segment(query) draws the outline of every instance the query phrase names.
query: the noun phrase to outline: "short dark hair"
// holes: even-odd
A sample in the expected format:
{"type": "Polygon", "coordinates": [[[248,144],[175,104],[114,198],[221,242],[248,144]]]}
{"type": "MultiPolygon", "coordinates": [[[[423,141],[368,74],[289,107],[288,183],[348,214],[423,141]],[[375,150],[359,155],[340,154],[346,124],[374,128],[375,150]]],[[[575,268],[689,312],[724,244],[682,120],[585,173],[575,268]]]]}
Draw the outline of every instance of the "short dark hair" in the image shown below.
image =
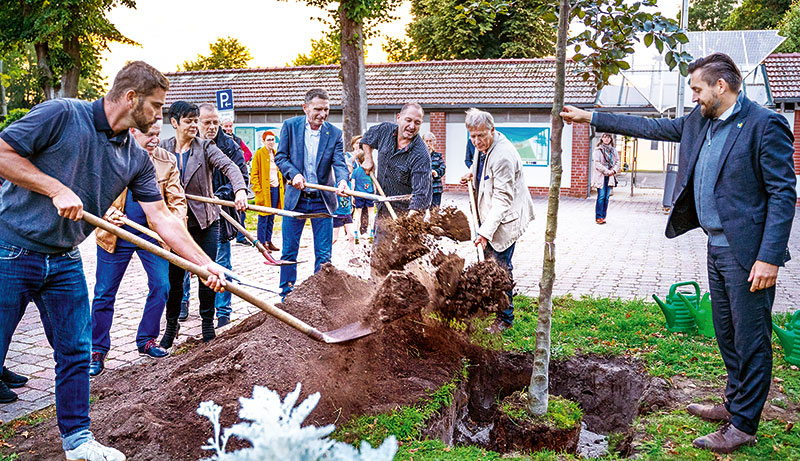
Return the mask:
{"type": "Polygon", "coordinates": [[[161,89],[166,92],[169,88],[169,83],[166,77],[158,70],[143,61],[134,61],[127,63],[116,75],[111,89],[106,96],[110,101],[117,101],[129,90],[133,90],[137,95],[148,96],[153,93],[156,89],[161,89]]]}
{"type": "Polygon", "coordinates": [[[404,113],[407,109],[412,108],[412,107],[417,109],[424,114],[424,111],[422,107],[419,103],[413,102],[408,102],[410,103],[405,103],[402,107],[399,113],[404,113]]]}
{"type": "Polygon", "coordinates": [[[199,117],[199,110],[197,106],[193,104],[189,103],[185,101],[177,101],[171,104],[169,109],[169,113],[168,117],[175,120],[179,123],[181,118],[195,117],[199,117]]]}
{"type": "Polygon", "coordinates": [[[740,71],[733,60],[727,55],[723,53],[714,53],[708,56],[700,58],[692,62],[688,67],[688,71],[690,74],[698,70],[702,70],[701,75],[702,80],[708,85],[713,85],[720,79],[726,81],[733,92],[738,93],[742,84],[742,76],[740,71]]]}
{"type": "Polygon", "coordinates": [[[317,98],[325,100],[329,100],[329,96],[326,90],[319,88],[312,88],[306,92],[304,99],[304,103],[307,104],[311,102],[315,98],[317,98]]]}

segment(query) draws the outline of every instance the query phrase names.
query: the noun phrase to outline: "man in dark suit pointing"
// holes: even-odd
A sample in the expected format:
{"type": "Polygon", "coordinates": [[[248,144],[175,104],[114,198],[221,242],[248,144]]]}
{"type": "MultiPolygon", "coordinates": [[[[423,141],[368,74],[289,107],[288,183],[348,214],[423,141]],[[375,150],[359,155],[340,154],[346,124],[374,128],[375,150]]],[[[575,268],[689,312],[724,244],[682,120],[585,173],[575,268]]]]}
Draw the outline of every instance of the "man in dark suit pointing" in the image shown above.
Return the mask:
{"type": "MultiPolygon", "coordinates": [[[[289,119],[282,125],[279,146],[274,160],[283,176],[294,187],[285,189],[284,209],[305,213],[327,213],[332,215],[338,206],[338,201],[334,193],[304,187],[306,182],[339,187],[336,194],[344,196],[349,175],[343,154],[342,131],[326,121],[330,109],[328,93],[322,89],[311,89],[306,93],[303,106],[305,115],[289,119]]],[[[311,218],[315,255],[315,274],[323,264],[331,261],[333,217],[311,218]]],[[[282,259],[296,260],[301,236],[306,220],[284,217],[282,224],[283,240],[282,259]]],[[[281,296],[285,298],[293,289],[297,273],[295,265],[281,266],[280,281],[281,296]]]]}
{"type": "Polygon", "coordinates": [[[716,337],[727,371],[726,402],[715,406],[689,405],[688,412],[706,419],[726,422],[720,429],[693,442],[696,447],[727,453],[743,445],[755,443],[755,435],[770,385],[772,366],[771,331],[771,313],[778,270],[789,258],[787,244],[795,211],[796,195],[793,161],[793,135],[784,117],[752,102],[741,93],[742,75],[731,58],[719,52],[694,61],[689,67],[691,89],[696,106],[689,115],[675,119],[657,119],[588,112],[567,106],[561,115],[567,122],[589,122],[599,130],[647,139],[680,142],[678,181],[665,235],[670,239],[700,226],[709,236],[707,262],[716,337]]]}

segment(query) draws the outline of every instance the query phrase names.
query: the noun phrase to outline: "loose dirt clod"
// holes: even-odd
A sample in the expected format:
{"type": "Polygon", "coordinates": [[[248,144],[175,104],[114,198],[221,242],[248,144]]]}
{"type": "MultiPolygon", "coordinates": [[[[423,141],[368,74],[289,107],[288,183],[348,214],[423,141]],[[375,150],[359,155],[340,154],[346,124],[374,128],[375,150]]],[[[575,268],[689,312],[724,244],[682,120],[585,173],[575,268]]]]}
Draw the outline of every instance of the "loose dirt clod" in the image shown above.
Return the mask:
{"type": "Polygon", "coordinates": [[[422,309],[428,305],[429,299],[428,292],[419,280],[412,274],[404,272],[393,271],[383,280],[372,301],[373,310],[377,311],[379,320],[383,322],[391,322],[411,313],[422,309]]]}
{"type": "Polygon", "coordinates": [[[448,207],[431,209],[430,222],[431,226],[436,226],[442,229],[443,235],[458,241],[468,241],[471,239],[469,222],[467,216],[460,210],[455,207],[448,207]]]}
{"type": "MultiPolygon", "coordinates": [[[[472,317],[481,312],[486,313],[497,312],[507,308],[509,302],[506,292],[513,289],[513,283],[507,271],[492,260],[487,260],[471,265],[459,275],[457,286],[454,291],[450,285],[433,302],[433,307],[446,318],[464,319],[472,317]],[[452,295],[446,294],[452,291],[452,295]]],[[[441,263],[437,272],[437,282],[451,283],[454,277],[453,273],[458,266],[456,258],[460,260],[463,268],[463,259],[453,255],[438,258],[441,263]]]]}
{"type": "Polygon", "coordinates": [[[402,270],[406,264],[428,253],[430,248],[425,239],[430,232],[430,224],[424,221],[421,214],[402,216],[395,221],[384,220],[382,224],[385,228],[380,230],[380,237],[374,246],[371,265],[377,275],[383,276],[394,270],[402,270]]]}

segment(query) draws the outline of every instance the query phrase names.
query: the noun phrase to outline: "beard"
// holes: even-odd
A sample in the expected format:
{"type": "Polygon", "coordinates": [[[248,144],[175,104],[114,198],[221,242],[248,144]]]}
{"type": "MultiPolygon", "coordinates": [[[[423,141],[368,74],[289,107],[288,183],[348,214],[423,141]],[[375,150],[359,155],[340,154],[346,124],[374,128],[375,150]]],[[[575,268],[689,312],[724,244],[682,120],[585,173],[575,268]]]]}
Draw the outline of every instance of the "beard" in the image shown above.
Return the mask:
{"type": "Polygon", "coordinates": [[[155,119],[149,120],[146,116],[144,112],[143,107],[144,100],[140,100],[133,112],[132,117],[137,129],[143,133],[147,133],[155,122],[155,119]]]}
{"type": "Polygon", "coordinates": [[[707,104],[701,104],[701,114],[704,118],[713,119],[718,116],[717,112],[722,102],[721,99],[715,96],[711,101],[709,101],[710,106],[707,104]]]}

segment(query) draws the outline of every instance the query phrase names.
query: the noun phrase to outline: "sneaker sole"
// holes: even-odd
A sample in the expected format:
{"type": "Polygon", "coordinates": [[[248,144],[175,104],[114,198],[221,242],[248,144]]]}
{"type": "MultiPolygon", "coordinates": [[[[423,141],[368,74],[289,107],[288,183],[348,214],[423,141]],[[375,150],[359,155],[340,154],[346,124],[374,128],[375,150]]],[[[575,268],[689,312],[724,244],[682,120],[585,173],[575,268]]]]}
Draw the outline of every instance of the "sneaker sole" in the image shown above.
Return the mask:
{"type": "Polygon", "coordinates": [[[94,378],[103,374],[105,370],[105,368],[98,373],[93,375],[92,374],[88,375],[91,377],[89,378],[94,378]]]}
{"type": "Polygon", "coordinates": [[[8,388],[12,389],[17,388],[23,387],[28,381],[26,380],[25,382],[17,383],[12,383],[5,381],[4,382],[8,388]]]}

